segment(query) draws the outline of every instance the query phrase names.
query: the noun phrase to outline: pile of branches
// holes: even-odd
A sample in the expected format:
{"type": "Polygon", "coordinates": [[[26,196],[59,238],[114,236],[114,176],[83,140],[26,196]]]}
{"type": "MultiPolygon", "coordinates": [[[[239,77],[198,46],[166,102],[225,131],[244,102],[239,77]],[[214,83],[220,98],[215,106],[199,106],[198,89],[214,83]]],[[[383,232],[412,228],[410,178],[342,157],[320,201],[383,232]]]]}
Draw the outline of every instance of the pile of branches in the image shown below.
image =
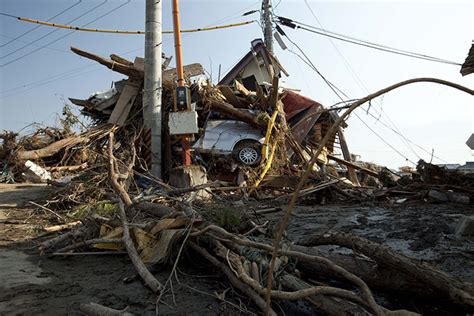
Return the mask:
{"type": "Polygon", "coordinates": [[[116,196],[115,211],[109,218],[101,216],[90,216],[81,227],[42,243],[40,248],[45,254],[64,255],[91,248],[125,250],[143,281],[157,296],[157,311],[163,302],[161,297],[172,290],[173,275],[183,252],[194,252],[221,271],[233,287],[253,301],[253,306],[268,315],[277,315],[275,304],[279,301],[305,300],[317,310],[330,315],[339,315],[347,312],[364,315],[416,315],[416,313],[404,310],[392,311],[376,302],[372,289],[388,291],[397,296],[409,296],[425,300],[436,300],[465,311],[474,309],[474,288],[428,265],[406,257],[386,247],[353,235],[336,232],[328,232],[308,237],[297,245],[286,243],[275,245],[274,234],[265,223],[259,224],[257,219],[243,213],[246,221],[224,222],[208,214],[214,206],[208,203],[197,203],[194,192],[203,189],[203,185],[184,189],[175,189],[156,181],[156,189],[147,195],[131,195],[136,153],[132,146],[130,156],[124,157],[115,148],[115,135],[112,130],[106,143],[108,164],[108,182],[116,196]],[[160,281],[149,271],[152,267],[161,264],[172,264],[172,271],[168,279],[160,281]],[[352,256],[325,252],[320,246],[337,245],[353,251],[352,256]],[[105,227],[109,233],[104,234],[105,227]]]}

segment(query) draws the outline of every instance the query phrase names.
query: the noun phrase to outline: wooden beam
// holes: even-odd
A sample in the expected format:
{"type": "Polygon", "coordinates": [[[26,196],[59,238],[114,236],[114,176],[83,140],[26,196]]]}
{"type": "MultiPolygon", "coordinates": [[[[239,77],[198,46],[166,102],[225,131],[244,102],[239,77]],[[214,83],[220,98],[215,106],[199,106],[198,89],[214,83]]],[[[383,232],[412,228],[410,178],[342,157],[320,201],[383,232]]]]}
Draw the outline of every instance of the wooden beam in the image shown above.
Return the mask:
{"type": "Polygon", "coordinates": [[[80,136],[73,136],[54,142],[43,148],[34,150],[26,151],[20,151],[16,154],[19,160],[33,160],[41,158],[48,157],[58,152],[65,147],[69,147],[85,142],[89,140],[89,138],[80,136]]]}
{"type": "Polygon", "coordinates": [[[110,59],[116,62],[129,66],[133,66],[133,62],[130,61],[122,57],[115,54],[111,54],[110,57],[110,59]]]}
{"type": "Polygon", "coordinates": [[[330,154],[327,154],[327,157],[332,160],[336,162],[347,166],[361,171],[371,176],[378,178],[379,174],[376,172],[372,170],[359,166],[358,165],[353,163],[336,157],[330,154]]]}
{"type": "Polygon", "coordinates": [[[132,77],[143,79],[144,73],[138,69],[137,69],[132,66],[127,65],[111,60],[102,57],[73,47],[70,49],[75,53],[81,56],[95,61],[103,65],[112,70],[123,74],[132,77]]]}
{"type": "MultiPolygon", "coordinates": [[[[343,155],[346,161],[351,162],[351,157],[344,134],[342,130],[342,128],[339,128],[338,134],[339,138],[339,141],[343,155]]],[[[360,186],[357,175],[353,167],[351,166],[347,166],[350,181],[356,186],[360,186]]]]}

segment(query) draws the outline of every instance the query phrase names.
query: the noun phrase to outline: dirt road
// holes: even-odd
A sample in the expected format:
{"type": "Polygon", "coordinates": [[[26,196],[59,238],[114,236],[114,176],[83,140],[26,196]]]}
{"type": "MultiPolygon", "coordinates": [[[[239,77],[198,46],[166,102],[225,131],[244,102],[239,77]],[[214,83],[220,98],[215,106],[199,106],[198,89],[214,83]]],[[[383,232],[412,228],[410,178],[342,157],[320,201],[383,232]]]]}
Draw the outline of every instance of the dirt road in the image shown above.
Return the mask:
{"type": "MultiPolygon", "coordinates": [[[[54,224],[54,216],[29,205],[28,201],[41,201],[47,197],[51,189],[43,185],[8,185],[0,184],[0,315],[83,315],[78,308],[80,303],[96,302],[115,309],[122,309],[128,306],[130,312],[140,315],[155,315],[156,296],[147,289],[135,276],[134,269],[126,255],[106,256],[86,256],[51,258],[39,255],[36,242],[30,239],[41,234],[40,228],[54,224]],[[133,278],[132,282],[124,283],[125,278],[133,278]]],[[[238,314],[239,310],[228,304],[222,304],[214,297],[214,293],[223,293],[226,289],[226,285],[215,281],[222,277],[211,270],[194,266],[201,263],[188,257],[183,257],[183,267],[178,274],[181,285],[174,281],[175,306],[171,292],[164,295],[165,304],[160,304],[160,314],[169,315],[193,315],[238,314]],[[202,276],[204,270],[206,275],[202,276]]],[[[169,276],[170,270],[168,268],[155,273],[158,279],[164,283],[169,276]]]]}
{"type": "MultiPolygon", "coordinates": [[[[82,315],[78,304],[94,302],[116,309],[128,307],[130,312],[140,315],[155,315],[156,297],[135,276],[133,267],[126,255],[49,257],[39,255],[37,243],[33,238],[42,233],[41,228],[56,223],[55,216],[46,211],[28,204],[32,200],[44,200],[52,189],[39,185],[0,185],[0,315],[82,315]],[[123,281],[132,278],[131,282],[123,281]]],[[[474,241],[472,237],[460,238],[454,234],[455,228],[462,215],[474,215],[474,207],[454,204],[433,205],[421,203],[406,205],[333,205],[325,206],[317,205],[299,206],[292,217],[288,230],[288,238],[295,241],[315,232],[336,229],[352,233],[387,245],[413,258],[424,260],[465,281],[474,282],[474,241]]],[[[233,315],[250,313],[240,311],[248,308],[251,304],[229,288],[221,275],[206,263],[185,252],[178,270],[178,281],[173,278],[174,301],[171,292],[164,294],[164,303],[160,304],[159,313],[165,315],[233,315]],[[224,303],[216,298],[216,293],[231,303],[224,303]]],[[[428,314],[450,314],[448,310],[429,304],[398,305],[392,297],[388,305],[422,311],[428,314]]],[[[295,305],[281,306],[287,315],[310,315],[311,311],[298,301],[295,305]]],[[[153,272],[163,284],[169,276],[170,268],[153,272]]],[[[275,222],[281,218],[281,213],[267,214],[265,218],[275,222]]],[[[378,295],[377,300],[387,303],[386,298],[378,295]]]]}

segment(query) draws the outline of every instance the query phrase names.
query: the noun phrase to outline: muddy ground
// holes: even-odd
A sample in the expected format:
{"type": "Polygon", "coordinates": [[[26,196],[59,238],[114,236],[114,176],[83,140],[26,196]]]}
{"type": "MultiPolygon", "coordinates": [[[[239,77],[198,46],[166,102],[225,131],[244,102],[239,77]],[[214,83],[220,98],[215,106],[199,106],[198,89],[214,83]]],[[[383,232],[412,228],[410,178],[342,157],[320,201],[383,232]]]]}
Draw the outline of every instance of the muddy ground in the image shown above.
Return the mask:
{"type": "MultiPolygon", "coordinates": [[[[112,308],[122,309],[128,306],[130,312],[140,315],[154,315],[156,296],[146,289],[139,280],[133,279],[134,271],[127,255],[50,257],[40,256],[37,250],[38,241],[33,238],[41,233],[41,228],[55,223],[54,215],[28,204],[27,201],[41,201],[46,198],[51,188],[43,186],[11,185],[0,185],[0,315],[82,315],[78,308],[80,303],[96,302],[112,308]],[[132,278],[131,283],[123,280],[132,278]]],[[[455,227],[462,215],[474,215],[474,206],[450,204],[434,205],[421,202],[398,205],[370,204],[346,205],[306,205],[297,207],[288,228],[288,239],[296,241],[313,233],[333,229],[350,232],[377,242],[381,242],[411,257],[426,261],[465,281],[474,282],[474,239],[456,237],[455,227]]],[[[235,315],[256,312],[247,299],[232,291],[219,272],[187,252],[182,258],[177,275],[180,283],[174,282],[175,305],[171,293],[165,294],[165,304],[160,304],[159,313],[165,315],[235,315]],[[216,299],[215,294],[221,295],[227,302],[216,299]]],[[[282,304],[281,309],[288,315],[315,314],[299,302],[289,306],[282,304]]],[[[413,305],[409,302],[407,307],[431,314],[435,310],[449,315],[449,310],[431,309],[413,305]]],[[[163,284],[169,276],[170,268],[164,267],[154,273],[163,284]]],[[[281,216],[281,212],[266,214],[261,220],[269,219],[274,224],[281,216]]],[[[379,301],[385,300],[384,295],[378,295],[379,301]]],[[[278,206],[269,202],[269,206],[278,206]]]]}

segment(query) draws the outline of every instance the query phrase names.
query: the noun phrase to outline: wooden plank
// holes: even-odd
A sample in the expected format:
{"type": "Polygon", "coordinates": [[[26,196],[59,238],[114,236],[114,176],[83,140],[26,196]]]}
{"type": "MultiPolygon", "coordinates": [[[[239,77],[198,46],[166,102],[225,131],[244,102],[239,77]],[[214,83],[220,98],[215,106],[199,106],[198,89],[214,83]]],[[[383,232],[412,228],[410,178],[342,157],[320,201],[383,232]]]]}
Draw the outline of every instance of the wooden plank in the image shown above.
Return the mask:
{"type": "Polygon", "coordinates": [[[72,47],[71,46],[71,50],[75,53],[83,57],[96,61],[114,71],[136,78],[143,78],[144,74],[143,71],[139,70],[132,66],[130,66],[116,62],[88,52],[72,47]]]}
{"type": "Polygon", "coordinates": [[[129,66],[133,66],[133,62],[130,61],[122,57],[115,54],[111,54],[110,56],[111,60],[112,60],[119,63],[129,66]]]}
{"type": "MultiPolygon", "coordinates": [[[[190,77],[199,75],[204,74],[204,70],[201,64],[197,63],[196,63],[191,64],[183,66],[184,76],[188,78],[190,77]]],[[[163,71],[162,76],[162,80],[165,81],[175,81],[176,79],[176,70],[177,69],[173,68],[172,69],[168,69],[163,71]]]]}
{"type": "Polygon", "coordinates": [[[336,161],[336,162],[361,171],[371,176],[378,178],[378,173],[372,170],[359,166],[358,165],[353,163],[336,157],[330,154],[328,154],[327,157],[332,160],[336,161]]]}
{"type": "Polygon", "coordinates": [[[139,87],[141,86],[141,82],[131,81],[129,80],[125,86],[122,92],[108,121],[110,123],[120,125],[124,124],[129,114],[131,108],[134,103],[139,91],[139,87]]]}

